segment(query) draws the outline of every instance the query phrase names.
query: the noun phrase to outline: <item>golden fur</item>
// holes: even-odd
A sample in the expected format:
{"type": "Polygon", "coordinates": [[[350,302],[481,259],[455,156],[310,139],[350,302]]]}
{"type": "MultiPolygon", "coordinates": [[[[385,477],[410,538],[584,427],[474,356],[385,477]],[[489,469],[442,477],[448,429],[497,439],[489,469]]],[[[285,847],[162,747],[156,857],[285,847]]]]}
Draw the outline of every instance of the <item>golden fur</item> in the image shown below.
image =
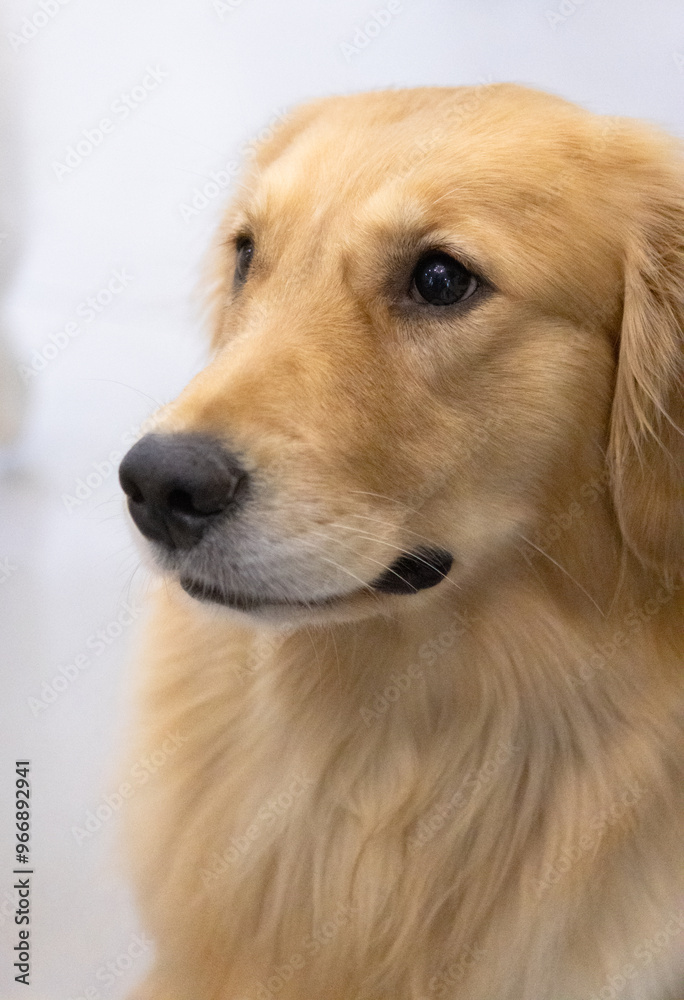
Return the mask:
{"type": "Polygon", "coordinates": [[[666,1000],[684,995],[684,894],[682,721],[684,520],[683,470],[684,168],[676,141],[640,122],[596,116],[554,97],[512,85],[379,92],[318,101],[296,112],[261,149],[224,221],[213,262],[213,361],[159,417],[160,429],[214,433],[238,450],[262,489],[245,523],[254,574],[273,597],[306,600],[348,591],[342,600],[244,613],[193,601],[171,576],[156,590],[140,666],[140,730],[131,755],[151,754],[176,732],[186,741],[129,804],[128,833],[145,925],[157,941],[157,963],[140,995],[153,1000],[592,1000],[666,1000]],[[466,307],[442,309],[405,302],[405,286],[420,251],[438,245],[483,272],[492,287],[466,307]],[[454,553],[454,568],[441,585],[409,597],[372,593],[366,585],[400,554],[425,539],[454,553]],[[233,289],[234,235],[248,230],[256,241],[255,261],[243,289],[233,289]]]}

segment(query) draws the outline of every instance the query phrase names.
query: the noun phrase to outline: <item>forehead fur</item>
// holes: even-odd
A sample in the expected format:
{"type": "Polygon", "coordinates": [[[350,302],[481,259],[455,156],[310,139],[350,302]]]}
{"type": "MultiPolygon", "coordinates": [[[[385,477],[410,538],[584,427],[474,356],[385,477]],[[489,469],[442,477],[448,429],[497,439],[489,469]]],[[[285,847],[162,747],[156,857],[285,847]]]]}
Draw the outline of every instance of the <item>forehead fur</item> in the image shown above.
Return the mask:
{"type": "Polygon", "coordinates": [[[225,221],[222,237],[243,228],[252,232],[264,253],[288,267],[321,275],[341,266],[344,254],[361,268],[392,251],[394,243],[433,237],[434,243],[448,243],[505,294],[580,323],[612,328],[621,305],[620,293],[626,248],[649,223],[648,216],[660,190],[673,188],[673,175],[681,170],[681,157],[672,138],[633,120],[592,114],[555,96],[509,83],[484,86],[381,91],[317,100],[296,110],[259,150],[225,221]]]}
{"type": "Polygon", "coordinates": [[[670,140],[628,120],[594,115],[557,97],[515,85],[496,84],[488,86],[384,91],[318,100],[297,110],[259,150],[228,219],[227,228],[248,228],[277,247],[277,255],[326,252],[326,235],[335,232],[337,253],[346,246],[353,256],[366,249],[371,255],[393,239],[449,232],[502,292],[531,300],[582,321],[600,309],[607,322],[613,322],[624,249],[647,188],[660,182],[648,172],[666,159],[655,148],[670,140]]]}

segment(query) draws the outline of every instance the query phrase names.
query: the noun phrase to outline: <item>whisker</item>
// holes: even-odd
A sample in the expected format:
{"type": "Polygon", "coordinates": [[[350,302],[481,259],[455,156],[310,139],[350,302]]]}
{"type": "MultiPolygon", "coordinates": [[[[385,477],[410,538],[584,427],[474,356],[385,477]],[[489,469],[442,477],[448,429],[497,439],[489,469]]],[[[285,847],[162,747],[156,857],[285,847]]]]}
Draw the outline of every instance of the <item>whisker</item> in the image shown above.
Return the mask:
{"type": "MultiPolygon", "coordinates": [[[[411,584],[395,570],[378,560],[371,557],[364,553],[358,553],[363,558],[381,567],[385,572],[389,571],[403,582],[410,586],[411,584]]],[[[401,553],[403,550],[383,540],[354,529],[350,528],[359,537],[366,537],[370,540],[374,540],[390,546],[401,553]]],[[[315,534],[324,539],[339,544],[344,544],[348,549],[350,545],[325,534],[319,531],[310,531],[311,534],[315,534]]],[[[457,589],[462,589],[453,580],[449,580],[445,574],[441,574],[443,580],[457,589]]],[[[429,561],[420,557],[415,558],[431,568],[434,568],[429,561]]]]}
{"type": "Polygon", "coordinates": [[[164,403],[140,389],[136,387],[120,381],[106,378],[84,378],[83,381],[90,381],[107,382],[113,384],[119,385],[138,393],[147,399],[153,402],[157,408],[165,405],[164,403]]]}
{"type": "Polygon", "coordinates": [[[567,569],[563,566],[543,549],[524,536],[522,533],[518,532],[518,536],[525,542],[545,557],[568,577],[596,608],[601,616],[605,618],[605,613],[587,590],[569,573],[567,569]]]}
{"type": "Polygon", "coordinates": [[[351,490],[349,494],[353,494],[369,496],[389,501],[403,507],[409,511],[416,514],[420,513],[419,510],[411,507],[403,501],[399,500],[398,499],[377,493],[368,491],[355,490],[351,490]]]}
{"type": "MultiPolygon", "coordinates": [[[[396,528],[397,526],[390,522],[385,521],[381,519],[368,516],[356,513],[351,513],[350,516],[373,521],[380,524],[396,528]]],[[[416,537],[421,539],[431,545],[436,545],[437,543],[432,539],[411,529],[406,528],[402,526],[401,530],[416,537]]]]}
{"type": "Polygon", "coordinates": [[[137,562],[133,567],[131,571],[127,571],[127,576],[129,572],[128,580],[122,584],[119,597],[119,604],[123,601],[124,592],[126,596],[126,602],[130,604],[131,596],[131,590],[136,576],[142,565],[140,558],[137,562]]]}
{"type": "MultiPolygon", "coordinates": [[[[360,537],[366,537],[369,539],[393,548],[400,553],[406,552],[404,548],[388,541],[372,533],[343,523],[331,522],[326,522],[329,527],[341,528],[353,532],[360,537]]],[[[414,532],[410,532],[427,542],[432,546],[437,544],[425,536],[420,535],[414,532]]],[[[431,565],[428,561],[417,555],[411,553],[417,561],[423,562],[427,565],[431,565]]],[[[390,522],[377,522],[385,524],[392,526],[390,522]]]]}
{"type": "MultiPolygon", "coordinates": [[[[368,590],[372,594],[377,597],[378,596],[369,583],[365,582],[350,570],[339,563],[335,560],[320,554],[320,547],[306,539],[302,538],[297,540],[312,549],[317,553],[318,557],[344,572],[358,582],[364,590],[368,590]]],[[[334,540],[326,536],[321,533],[315,532],[328,541],[334,540]]],[[[378,565],[384,565],[378,562],[378,565]]]]}
{"type": "Polygon", "coordinates": [[[339,690],[342,691],[342,676],[340,664],[339,653],[335,636],[334,630],[330,628],[330,636],[331,636],[335,652],[336,659],[336,663],[338,679],[339,690]]]}
{"type": "Polygon", "coordinates": [[[318,650],[314,641],[311,630],[310,625],[305,625],[305,629],[313,650],[318,670],[319,678],[319,682],[322,683],[323,677],[323,673],[321,663],[321,659],[318,654],[318,650]]]}
{"type": "Polygon", "coordinates": [[[119,513],[123,514],[124,510],[121,501],[121,497],[117,496],[113,496],[106,500],[100,500],[100,502],[93,505],[88,512],[89,514],[93,514],[102,507],[106,507],[107,504],[114,503],[119,507],[119,513]]]}

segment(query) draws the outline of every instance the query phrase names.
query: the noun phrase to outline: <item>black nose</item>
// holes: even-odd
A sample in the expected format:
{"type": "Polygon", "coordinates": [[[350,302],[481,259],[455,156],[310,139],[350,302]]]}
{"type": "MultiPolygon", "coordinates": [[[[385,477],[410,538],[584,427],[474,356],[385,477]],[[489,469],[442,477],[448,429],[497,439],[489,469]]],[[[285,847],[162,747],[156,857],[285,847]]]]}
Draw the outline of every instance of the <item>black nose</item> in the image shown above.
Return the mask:
{"type": "Polygon", "coordinates": [[[199,542],[210,526],[233,509],[245,492],[247,476],[237,460],[218,440],[201,434],[148,434],[132,447],[122,461],[119,470],[120,483],[128,498],[129,510],[138,528],[147,538],[160,543],[170,549],[187,549],[199,542]]]}

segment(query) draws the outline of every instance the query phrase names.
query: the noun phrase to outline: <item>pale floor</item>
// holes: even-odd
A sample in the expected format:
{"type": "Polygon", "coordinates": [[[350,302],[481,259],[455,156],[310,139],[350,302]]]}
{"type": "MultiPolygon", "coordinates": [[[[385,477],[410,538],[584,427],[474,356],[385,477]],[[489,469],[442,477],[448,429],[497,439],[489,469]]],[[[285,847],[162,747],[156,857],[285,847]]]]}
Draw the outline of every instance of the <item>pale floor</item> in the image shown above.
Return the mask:
{"type": "Polygon", "coordinates": [[[14,759],[30,758],[32,789],[32,978],[30,995],[2,969],[0,998],[33,997],[43,1000],[111,1000],[125,996],[132,982],[143,973],[153,953],[141,930],[117,856],[116,763],[127,717],[126,674],[139,625],[135,618],[145,581],[125,520],[112,452],[123,452],[138,425],[154,407],[154,401],[135,389],[142,383],[136,368],[147,370],[146,391],[156,384],[170,399],[199,360],[198,340],[192,343],[181,315],[131,316],[122,308],[87,332],[93,343],[74,344],[34,379],[24,437],[11,455],[5,452],[0,480],[0,614],[3,746],[0,815],[3,866],[0,872],[0,929],[3,957],[16,942],[13,920],[11,798],[14,759]],[[155,378],[152,352],[165,359],[155,378]],[[140,358],[140,340],[150,354],[148,367],[140,358]],[[115,807],[109,817],[106,796],[115,807]]]}

